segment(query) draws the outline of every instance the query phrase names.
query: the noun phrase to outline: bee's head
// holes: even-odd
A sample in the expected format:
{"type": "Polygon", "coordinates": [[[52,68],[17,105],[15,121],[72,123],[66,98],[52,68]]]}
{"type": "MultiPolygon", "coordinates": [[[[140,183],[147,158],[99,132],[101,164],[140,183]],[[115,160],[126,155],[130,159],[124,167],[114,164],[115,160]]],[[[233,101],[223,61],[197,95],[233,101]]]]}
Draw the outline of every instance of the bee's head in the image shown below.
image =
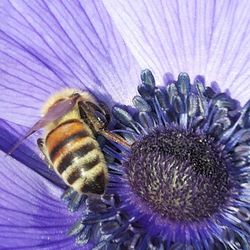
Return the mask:
{"type": "Polygon", "coordinates": [[[110,116],[108,108],[102,103],[98,103],[89,101],[84,101],[79,104],[80,109],[80,114],[82,118],[94,132],[99,133],[97,132],[107,127],[110,121],[110,116]]]}

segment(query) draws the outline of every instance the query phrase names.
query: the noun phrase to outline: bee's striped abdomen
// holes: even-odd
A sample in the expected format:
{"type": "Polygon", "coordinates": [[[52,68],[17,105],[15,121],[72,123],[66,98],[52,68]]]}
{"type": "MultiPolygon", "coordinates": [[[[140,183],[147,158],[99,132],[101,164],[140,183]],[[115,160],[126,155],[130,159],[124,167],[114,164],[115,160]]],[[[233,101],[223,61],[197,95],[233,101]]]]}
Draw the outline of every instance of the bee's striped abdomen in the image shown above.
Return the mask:
{"type": "Polygon", "coordinates": [[[54,165],[58,158],[59,158],[66,154],[70,151],[71,152],[74,147],[83,139],[88,137],[92,135],[90,131],[87,131],[82,122],[78,120],[69,120],[66,122],[62,123],[49,133],[46,138],[46,146],[48,151],[48,155],[52,163],[53,163],[54,165]]]}
{"type": "Polygon", "coordinates": [[[48,152],[48,155],[56,172],[62,177],[67,184],[73,187],[76,191],[86,193],[90,188],[90,192],[103,193],[105,184],[106,172],[106,167],[103,154],[100,150],[99,145],[88,126],[79,120],[70,120],[61,124],[49,133],[46,138],[46,144],[48,152]],[[98,183],[94,183],[98,177],[102,181],[98,183]]]}

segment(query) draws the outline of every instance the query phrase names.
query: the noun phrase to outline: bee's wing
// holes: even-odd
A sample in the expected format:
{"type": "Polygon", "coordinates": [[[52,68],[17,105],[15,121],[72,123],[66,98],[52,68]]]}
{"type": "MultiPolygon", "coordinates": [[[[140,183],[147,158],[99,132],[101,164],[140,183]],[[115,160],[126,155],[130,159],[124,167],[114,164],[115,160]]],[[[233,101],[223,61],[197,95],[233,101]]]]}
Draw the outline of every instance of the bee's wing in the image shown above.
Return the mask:
{"type": "Polygon", "coordinates": [[[77,101],[79,97],[79,95],[75,95],[70,98],[65,100],[63,100],[53,105],[44,116],[33,125],[22,138],[20,138],[18,142],[9,150],[7,154],[9,155],[13,153],[20,144],[28,137],[38,130],[44,127],[48,124],[54,121],[68,113],[76,104],[77,101]]]}

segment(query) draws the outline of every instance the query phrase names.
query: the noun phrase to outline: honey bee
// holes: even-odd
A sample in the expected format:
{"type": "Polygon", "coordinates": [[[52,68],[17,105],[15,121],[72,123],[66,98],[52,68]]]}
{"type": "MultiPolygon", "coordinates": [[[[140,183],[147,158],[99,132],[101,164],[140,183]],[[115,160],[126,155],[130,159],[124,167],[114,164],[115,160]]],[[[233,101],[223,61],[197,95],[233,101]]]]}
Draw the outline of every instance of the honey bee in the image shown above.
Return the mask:
{"type": "Polygon", "coordinates": [[[37,143],[49,167],[53,168],[56,173],[62,178],[65,183],[76,191],[81,194],[103,194],[108,181],[108,172],[106,163],[98,142],[95,137],[100,134],[107,138],[123,145],[129,147],[126,141],[121,137],[111,132],[106,129],[110,119],[110,115],[106,106],[95,99],[93,95],[88,92],[83,92],[73,89],[65,89],[50,97],[42,109],[43,116],[12,149],[9,153],[10,154],[21,144],[23,140],[38,130],[44,127],[44,137],[38,139],[37,143]]]}

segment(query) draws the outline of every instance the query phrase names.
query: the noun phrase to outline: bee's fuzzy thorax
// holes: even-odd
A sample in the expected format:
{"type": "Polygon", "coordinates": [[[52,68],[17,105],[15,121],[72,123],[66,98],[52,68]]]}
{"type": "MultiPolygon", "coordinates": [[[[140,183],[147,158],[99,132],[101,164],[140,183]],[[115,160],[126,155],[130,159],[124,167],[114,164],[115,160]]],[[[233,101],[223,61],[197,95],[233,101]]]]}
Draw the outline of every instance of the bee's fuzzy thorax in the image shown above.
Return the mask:
{"type": "MultiPolygon", "coordinates": [[[[48,112],[51,107],[60,100],[62,100],[68,98],[74,94],[78,92],[82,100],[91,102],[96,103],[97,103],[96,99],[95,98],[91,93],[84,91],[80,91],[76,89],[71,88],[67,88],[59,91],[53,95],[49,97],[47,101],[46,101],[41,109],[41,114],[44,115],[48,112]]],[[[58,119],[46,125],[45,130],[45,135],[50,131],[60,124],[68,120],[73,119],[81,119],[80,115],[79,114],[79,110],[76,103],[74,108],[69,112],[65,115],[58,119]]]]}
{"type": "Polygon", "coordinates": [[[46,114],[51,107],[57,102],[60,100],[64,99],[70,96],[75,93],[79,92],[78,90],[71,88],[65,88],[67,89],[63,89],[50,96],[44,104],[41,109],[41,113],[42,115],[46,114]]]}

